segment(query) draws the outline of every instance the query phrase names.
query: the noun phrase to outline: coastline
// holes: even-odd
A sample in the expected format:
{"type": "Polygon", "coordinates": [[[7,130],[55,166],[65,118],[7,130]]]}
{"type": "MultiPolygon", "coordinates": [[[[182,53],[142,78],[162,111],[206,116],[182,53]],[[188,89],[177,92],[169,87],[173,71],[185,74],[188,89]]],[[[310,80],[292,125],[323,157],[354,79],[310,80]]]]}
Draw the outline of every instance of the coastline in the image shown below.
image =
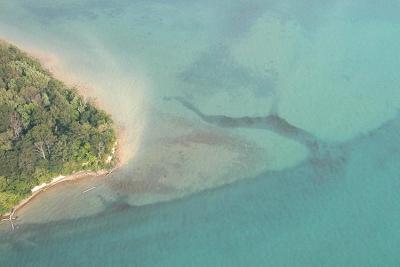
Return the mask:
{"type": "MultiPolygon", "coordinates": [[[[6,220],[13,220],[12,215],[22,208],[29,204],[33,200],[43,192],[52,187],[61,183],[82,179],[88,177],[95,177],[106,176],[110,174],[115,170],[119,168],[128,161],[127,153],[122,150],[123,142],[126,142],[126,131],[120,126],[114,123],[114,127],[116,134],[116,141],[112,152],[107,161],[116,160],[111,169],[102,169],[97,171],[87,170],[83,170],[67,175],[62,175],[52,178],[50,182],[38,185],[31,189],[31,194],[22,200],[8,212],[0,215],[0,222],[6,220]]],[[[19,47],[27,56],[36,60],[55,78],[61,81],[70,88],[74,88],[81,95],[86,98],[90,98],[94,89],[77,81],[69,74],[64,70],[58,56],[52,53],[47,53],[32,47],[29,47],[22,43],[0,38],[0,42],[2,42],[19,47]]],[[[104,110],[108,111],[103,102],[99,102],[96,98],[95,106],[104,110]]]]}
{"type": "MultiPolygon", "coordinates": [[[[31,46],[28,46],[20,42],[10,41],[0,38],[0,40],[13,44],[19,47],[30,57],[38,60],[43,67],[55,78],[61,81],[70,88],[74,88],[80,95],[93,101],[96,107],[101,109],[112,115],[113,113],[111,108],[105,102],[95,96],[95,87],[81,81],[72,73],[66,69],[61,62],[60,58],[57,54],[50,52],[46,52],[31,46]]],[[[123,124],[115,119],[115,116],[112,116],[116,133],[116,138],[115,155],[117,162],[114,168],[118,168],[125,164],[134,157],[134,152],[131,152],[126,149],[128,141],[128,134],[123,124]]],[[[138,145],[135,143],[135,152],[138,145]]]]}
{"type": "Polygon", "coordinates": [[[7,219],[9,218],[11,214],[15,213],[19,210],[27,205],[35,198],[48,189],[54,186],[64,182],[77,180],[82,179],[88,177],[96,177],[105,176],[109,174],[115,170],[115,168],[110,170],[104,169],[97,171],[89,171],[91,170],[83,171],[79,171],[69,175],[63,176],[59,176],[55,177],[49,182],[33,188],[31,191],[31,195],[26,198],[22,200],[15,206],[14,206],[12,210],[6,213],[1,215],[0,220],[7,219]],[[38,187],[41,187],[35,191],[34,189],[38,187]]]}

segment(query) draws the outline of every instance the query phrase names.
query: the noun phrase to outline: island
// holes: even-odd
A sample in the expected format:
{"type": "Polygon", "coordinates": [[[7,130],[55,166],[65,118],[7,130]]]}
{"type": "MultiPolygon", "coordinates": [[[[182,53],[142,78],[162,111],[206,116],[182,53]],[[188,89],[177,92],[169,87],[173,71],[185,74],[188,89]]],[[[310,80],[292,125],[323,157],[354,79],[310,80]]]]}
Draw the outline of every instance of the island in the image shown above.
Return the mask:
{"type": "Polygon", "coordinates": [[[97,108],[93,100],[88,100],[78,94],[77,89],[68,87],[62,82],[58,80],[35,59],[11,44],[0,40],[0,215],[9,212],[23,200],[30,197],[32,193],[52,182],[58,181],[70,175],[111,170],[115,165],[117,160],[114,155],[116,146],[116,134],[111,117],[104,111],[97,108]]]}

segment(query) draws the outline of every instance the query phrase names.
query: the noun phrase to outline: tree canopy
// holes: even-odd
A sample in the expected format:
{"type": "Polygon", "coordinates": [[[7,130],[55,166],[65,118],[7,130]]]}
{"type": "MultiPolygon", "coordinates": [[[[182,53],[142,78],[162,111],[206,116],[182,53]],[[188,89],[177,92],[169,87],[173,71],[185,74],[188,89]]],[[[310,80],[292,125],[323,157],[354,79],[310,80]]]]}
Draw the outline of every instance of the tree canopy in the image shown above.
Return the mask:
{"type": "Polygon", "coordinates": [[[0,214],[10,210],[19,201],[30,194],[32,188],[37,185],[49,181],[52,177],[62,174],[66,175],[81,170],[97,170],[111,167],[114,162],[108,162],[107,158],[111,155],[116,138],[111,117],[103,111],[98,109],[91,101],[87,101],[73,88],[69,88],[43,68],[40,63],[15,47],[0,41],[0,214]]]}

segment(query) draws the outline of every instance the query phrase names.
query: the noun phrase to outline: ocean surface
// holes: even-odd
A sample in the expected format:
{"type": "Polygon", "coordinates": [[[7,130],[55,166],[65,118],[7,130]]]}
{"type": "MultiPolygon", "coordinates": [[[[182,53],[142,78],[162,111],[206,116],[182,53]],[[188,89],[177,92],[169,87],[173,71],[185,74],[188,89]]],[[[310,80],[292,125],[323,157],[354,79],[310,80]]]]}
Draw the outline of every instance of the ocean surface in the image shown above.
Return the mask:
{"type": "Polygon", "coordinates": [[[95,97],[100,106],[112,114],[122,136],[124,166],[109,176],[65,183],[48,190],[18,212],[17,229],[11,232],[7,223],[0,224],[0,266],[275,266],[400,266],[400,74],[400,2],[395,0],[378,1],[370,0],[336,0],[328,1],[294,0],[205,1],[157,0],[0,0],[0,36],[41,59],[56,76],[79,87],[86,96],[95,97]],[[94,185],[96,190],[82,193],[94,185]]]}

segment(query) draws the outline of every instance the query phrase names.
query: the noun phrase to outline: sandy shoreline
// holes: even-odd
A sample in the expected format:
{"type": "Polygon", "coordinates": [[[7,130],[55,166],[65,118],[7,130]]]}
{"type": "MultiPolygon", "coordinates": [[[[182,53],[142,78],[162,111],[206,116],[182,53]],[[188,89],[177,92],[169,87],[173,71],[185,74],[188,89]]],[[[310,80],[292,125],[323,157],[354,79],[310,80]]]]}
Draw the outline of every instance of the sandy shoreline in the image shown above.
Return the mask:
{"type": "Polygon", "coordinates": [[[0,219],[4,219],[9,218],[11,212],[18,212],[18,210],[22,208],[28,204],[35,198],[43,192],[52,187],[61,183],[67,182],[68,181],[72,181],[88,177],[94,177],[105,176],[112,172],[114,170],[101,170],[97,171],[80,171],[66,176],[62,176],[61,180],[59,177],[61,176],[58,176],[52,179],[52,181],[43,186],[39,189],[35,191],[32,191],[32,194],[28,197],[24,199],[13,208],[13,211],[3,214],[1,218],[0,219]]]}
{"type": "MultiPolygon", "coordinates": [[[[128,161],[127,153],[123,151],[122,147],[127,138],[126,130],[117,125],[113,125],[116,132],[116,140],[115,149],[111,156],[116,158],[117,162],[114,168],[110,170],[88,171],[79,171],[70,175],[54,177],[49,183],[44,184],[34,187],[30,196],[24,199],[13,208],[13,210],[4,214],[0,214],[0,220],[8,218],[12,212],[16,212],[28,204],[41,193],[54,186],[61,183],[81,179],[87,177],[95,177],[107,175],[128,161]]],[[[55,78],[63,82],[69,87],[74,88],[84,97],[88,98],[94,90],[88,86],[78,82],[69,74],[64,70],[58,56],[52,53],[47,53],[32,47],[29,47],[24,44],[17,43],[0,38],[0,42],[2,42],[16,46],[19,48],[30,57],[37,59],[46,70],[55,78]]],[[[108,110],[103,103],[96,100],[95,105],[104,110],[108,110]]]]}

